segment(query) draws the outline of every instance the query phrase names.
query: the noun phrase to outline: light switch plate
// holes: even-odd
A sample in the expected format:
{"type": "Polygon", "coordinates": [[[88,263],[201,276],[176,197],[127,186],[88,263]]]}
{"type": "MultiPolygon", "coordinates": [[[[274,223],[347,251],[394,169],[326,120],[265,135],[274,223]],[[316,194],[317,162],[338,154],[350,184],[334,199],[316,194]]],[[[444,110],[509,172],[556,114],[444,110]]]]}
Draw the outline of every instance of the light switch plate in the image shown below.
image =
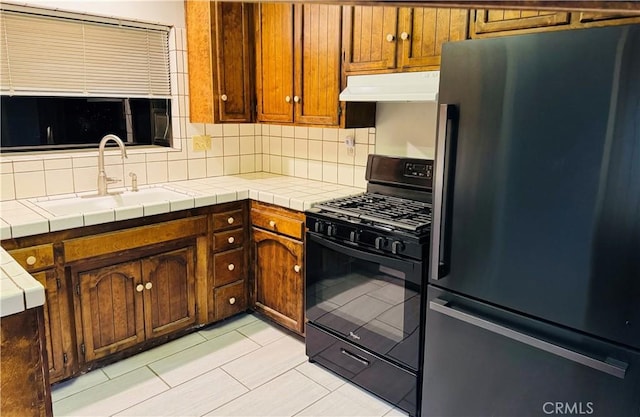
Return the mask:
{"type": "Polygon", "coordinates": [[[196,151],[206,151],[211,149],[211,137],[208,135],[197,135],[193,136],[193,150],[196,151]]]}

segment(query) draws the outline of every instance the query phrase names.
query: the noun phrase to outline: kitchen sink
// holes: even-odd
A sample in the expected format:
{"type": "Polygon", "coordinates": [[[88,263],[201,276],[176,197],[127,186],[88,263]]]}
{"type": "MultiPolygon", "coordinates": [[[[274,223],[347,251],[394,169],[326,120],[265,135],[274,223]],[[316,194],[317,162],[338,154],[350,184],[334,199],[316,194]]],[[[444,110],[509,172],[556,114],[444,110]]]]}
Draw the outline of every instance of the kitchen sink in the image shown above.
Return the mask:
{"type": "Polygon", "coordinates": [[[166,201],[185,200],[193,197],[185,193],[180,192],[160,187],[152,187],[133,192],[134,191],[113,192],[105,196],[91,195],[77,196],[66,198],[47,200],[42,201],[32,200],[32,203],[56,216],[62,216],[77,213],[84,213],[112,209],[120,207],[134,206],[166,201]]]}

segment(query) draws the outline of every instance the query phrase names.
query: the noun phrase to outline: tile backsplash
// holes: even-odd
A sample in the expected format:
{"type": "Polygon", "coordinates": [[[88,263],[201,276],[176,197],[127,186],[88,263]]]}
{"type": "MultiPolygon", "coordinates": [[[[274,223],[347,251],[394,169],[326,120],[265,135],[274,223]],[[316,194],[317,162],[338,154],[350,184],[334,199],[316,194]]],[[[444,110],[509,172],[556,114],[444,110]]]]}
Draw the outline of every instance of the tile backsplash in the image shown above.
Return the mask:
{"type": "MultiPolygon", "coordinates": [[[[186,29],[174,27],[169,36],[172,97],[172,124],[173,142],[171,148],[151,147],[128,147],[128,158],[123,160],[117,148],[105,151],[105,168],[108,176],[119,179],[112,187],[131,186],[130,173],[135,173],[139,185],[159,183],[262,171],[353,186],[365,187],[364,172],[368,153],[373,153],[375,145],[375,128],[351,129],[322,128],[260,124],[193,124],[189,122],[188,75],[186,48],[186,29]],[[211,139],[211,148],[205,151],[194,151],[193,135],[208,135],[211,139]],[[354,137],[356,145],[353,150],[348,150],[343,140],[349,136],[354,137]]],[[[0,153],[0,200],[8,200],[92,191],[97,188],[98,150],[80,150],[31,153],[0,153]]]]}

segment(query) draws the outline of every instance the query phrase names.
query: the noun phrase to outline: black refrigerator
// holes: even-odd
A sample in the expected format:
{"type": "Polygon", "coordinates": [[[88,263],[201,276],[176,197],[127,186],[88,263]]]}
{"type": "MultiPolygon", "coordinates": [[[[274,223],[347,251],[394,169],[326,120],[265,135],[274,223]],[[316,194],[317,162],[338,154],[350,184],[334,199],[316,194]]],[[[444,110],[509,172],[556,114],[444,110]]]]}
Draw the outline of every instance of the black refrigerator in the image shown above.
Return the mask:
{"type": "Polygon", "coordinates": [[[447,43],[442,52],[431,252],[427,300],[421,411],[422,417],[586,415],[611,417],[640,416],[640,24],[447,43]]]}

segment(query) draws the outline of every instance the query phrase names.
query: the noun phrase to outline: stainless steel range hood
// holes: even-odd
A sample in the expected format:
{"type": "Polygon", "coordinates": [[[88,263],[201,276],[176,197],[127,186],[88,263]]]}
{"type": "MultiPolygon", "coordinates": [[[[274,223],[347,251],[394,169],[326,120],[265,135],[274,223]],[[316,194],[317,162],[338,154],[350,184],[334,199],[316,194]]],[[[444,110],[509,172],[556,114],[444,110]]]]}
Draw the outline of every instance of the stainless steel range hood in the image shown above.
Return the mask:
{"type": "Polygon", "coordinates": [[[422,72],[416,72],[347,76],[347,87],[341,93],[339,97],[341,101],[372,102],[409,102],[413,101],[428,102],[436,102],[438,98],[439,76],[439,71],[426,71],[422,72]]]}

